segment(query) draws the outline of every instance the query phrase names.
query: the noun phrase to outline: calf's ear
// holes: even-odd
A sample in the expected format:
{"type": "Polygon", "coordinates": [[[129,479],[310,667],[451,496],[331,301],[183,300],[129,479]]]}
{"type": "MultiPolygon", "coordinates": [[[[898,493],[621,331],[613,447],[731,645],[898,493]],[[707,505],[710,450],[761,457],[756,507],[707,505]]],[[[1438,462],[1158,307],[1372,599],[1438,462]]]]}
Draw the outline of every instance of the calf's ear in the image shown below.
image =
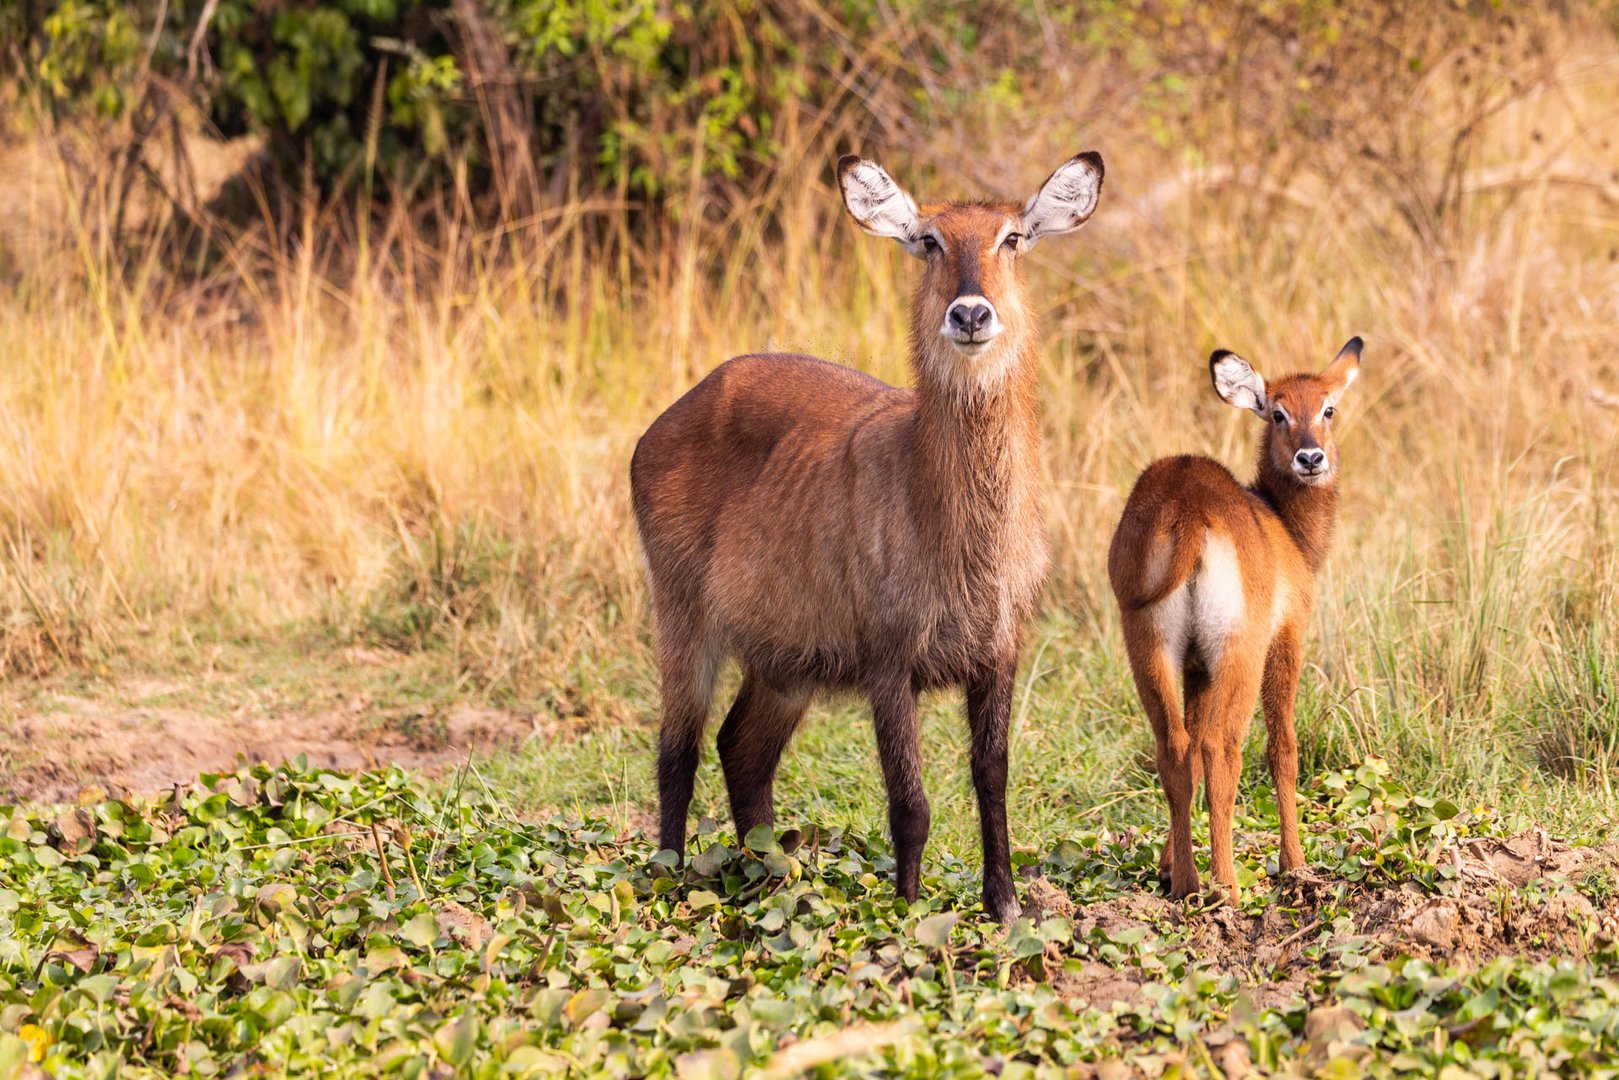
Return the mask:
{"type": "Polygon", "coordinates": [[[1211,377],[1215,391],[1222,400],[1234,407],[1250,410],[1263,416],[1267,405],[1267,388],[1264,378],[1244,360],[1228,350],[1220,349],[1211,354],[1209,361],[1211,377]]]}

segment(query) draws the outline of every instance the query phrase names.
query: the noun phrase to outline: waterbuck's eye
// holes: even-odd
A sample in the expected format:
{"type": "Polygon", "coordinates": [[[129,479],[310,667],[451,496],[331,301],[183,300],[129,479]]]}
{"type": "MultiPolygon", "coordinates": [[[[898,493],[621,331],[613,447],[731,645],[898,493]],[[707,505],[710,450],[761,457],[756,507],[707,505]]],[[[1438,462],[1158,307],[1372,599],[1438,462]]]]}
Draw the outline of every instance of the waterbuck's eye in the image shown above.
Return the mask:
{"type": "Polygon", "coordinates": [[[1333,417],[1336,409],[1332,406],[1328,406],[1323,413],[1323,418],[1330,421],[1333,417]]]}
{"type": "Polygon", "coordinates": [[[921,242],[926,252],[931,253],[940,250],[941,246],[938,240],[930,234],[921,237],[921,242]]]}
{"type": "Polygon", "coordinates": [[[1016,251],[1023,238],[1022,234],[1014,232],[1007,235],[1002,242],[1002,250],[1016,251]]]}
{"type": "Polygon", "coordinates": [[[1273,413],[1273,421],[1279,426],[1286,424],[1287,418],[1285,414],[1282,411],[1278,410],[1273,413]]]}

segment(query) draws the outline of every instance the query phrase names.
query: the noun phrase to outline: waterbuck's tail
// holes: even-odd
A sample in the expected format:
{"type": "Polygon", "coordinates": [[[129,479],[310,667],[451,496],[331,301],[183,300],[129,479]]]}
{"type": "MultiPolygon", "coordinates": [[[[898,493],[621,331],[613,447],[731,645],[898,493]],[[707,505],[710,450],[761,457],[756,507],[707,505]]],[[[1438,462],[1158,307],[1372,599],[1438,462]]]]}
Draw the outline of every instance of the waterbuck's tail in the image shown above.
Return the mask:
{"type": "Polygon", "coordinates": [[[1115,536],[1109,556],[1110,577],[1121,607],[1127,610],[1138,610],[1157,604],[1187,581],[1195,570],[1202,552],[1207,525],[1199,515],[1181,512],[1164,514],[1149,522],[1134,522],[1127,516],[1115,536]]]}

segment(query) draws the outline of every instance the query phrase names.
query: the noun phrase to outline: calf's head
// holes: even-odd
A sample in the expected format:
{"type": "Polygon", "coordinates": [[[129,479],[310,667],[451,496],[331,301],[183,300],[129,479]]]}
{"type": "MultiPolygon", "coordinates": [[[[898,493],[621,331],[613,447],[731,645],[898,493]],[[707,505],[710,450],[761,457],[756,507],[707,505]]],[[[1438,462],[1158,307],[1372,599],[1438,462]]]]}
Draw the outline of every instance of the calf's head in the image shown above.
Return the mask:
{"type": "Polygon", "coordinates": [[[1210,356],[1210,371],[1216,393],[1231,406],[1251,410],[1267,421],[1266,460],[1270,472],[1289,477],[1306,486],[1323,486],[1332,483],[1337,473],[1337,451],[1332,435],[1332,423],[1340,397],[1358,376],[1363,343],[1358,335],[1345,344],[1330,365],[1318,374],[1297,374],[1269,383],[1243,359],[1227,350],[1218,350],[1210,356]]]}

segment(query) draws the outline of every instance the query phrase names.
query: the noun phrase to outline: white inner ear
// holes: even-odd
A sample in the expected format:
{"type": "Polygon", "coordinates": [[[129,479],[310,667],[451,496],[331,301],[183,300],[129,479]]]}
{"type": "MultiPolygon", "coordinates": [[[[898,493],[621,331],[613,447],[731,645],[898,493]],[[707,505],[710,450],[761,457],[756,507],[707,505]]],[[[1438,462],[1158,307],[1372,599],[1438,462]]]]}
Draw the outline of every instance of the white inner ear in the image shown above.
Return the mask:
{"type": "Polygon", "coordinates": [[[919,247],[918,229],[920,224],[916,203],[879,165],[863,160],[842,175],[841,184],[845,205],[862,229],[871,234],[898,240],[910,247],[919,247]]]}
{"type": "Polygon", "coordinates": [[[1089,160],[1075,159],[1066,163],[1055,172],[1025,206],[1023,220],[1026,243],[1032,244],[1044,236],[1071,232],[1082,226],[1095,210],[1099,200],[1102,176],[1089,160]]]}
{"type": "Polygon", "coordinates": [[[1266,409],[1266,387],[1263,378],[1246,362],[1234,355],[1227,355],[1213,366],[1213,378],[1217,394],[1225,401],[1232,406],[1251,410],[1263,416],[1266,409]]]}
{"type": "Polygon", "coordinates": [[[1342,384],[1338,389],[1330,393],[1326,399],[1326,407],[1334,407],[1347,389],[1357,380],[1359,372],[1359,363],[1349,367],[1344,376],[1342,384]]]}

